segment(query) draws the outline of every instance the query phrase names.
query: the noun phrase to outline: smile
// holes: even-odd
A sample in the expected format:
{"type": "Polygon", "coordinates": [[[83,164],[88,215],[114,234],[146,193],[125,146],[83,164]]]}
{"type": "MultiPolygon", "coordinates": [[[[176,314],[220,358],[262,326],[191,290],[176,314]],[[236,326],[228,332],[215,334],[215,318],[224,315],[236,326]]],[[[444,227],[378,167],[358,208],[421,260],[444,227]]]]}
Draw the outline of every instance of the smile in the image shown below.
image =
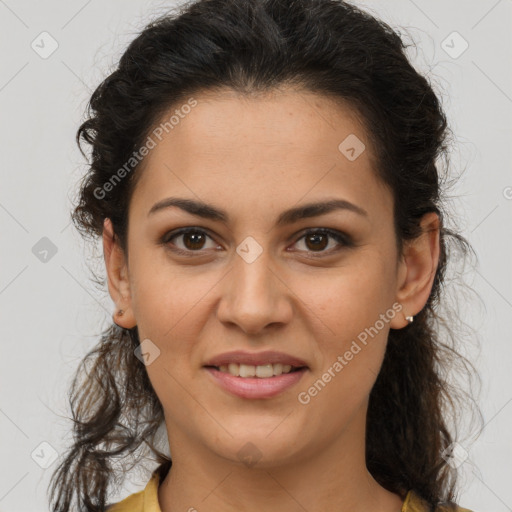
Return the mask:
{"type": "Polygon", "coordinates": [[[298,383],[307,369],[306,367],[295,368],[290,365],[279,365],[281,364],[255,366],[247,365],[231,364],[227,366],[216,367],[210,366],[204,367],[216,384],[226,391],[241,398],[252,399],[261,399],[274,397],[298,383]],[[236,375],[237,372],[242,375],[236,375]]]}

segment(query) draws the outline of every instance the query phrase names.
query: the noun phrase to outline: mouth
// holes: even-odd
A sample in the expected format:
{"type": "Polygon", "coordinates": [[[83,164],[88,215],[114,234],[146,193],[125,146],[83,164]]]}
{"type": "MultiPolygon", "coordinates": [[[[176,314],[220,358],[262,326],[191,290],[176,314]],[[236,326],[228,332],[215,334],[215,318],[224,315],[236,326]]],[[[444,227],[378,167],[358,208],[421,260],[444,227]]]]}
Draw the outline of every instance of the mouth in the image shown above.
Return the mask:
{"type": "Polygon", "coordinates": [[[296,356],[282,352],[270,350],[258,352],[252,352],[240,350],[219,354],[206,361],[203,368],[214,383],[224,391],[242,398],[251,399],[264,399],[273,397],[296,385],[309,369],[305,360],[301,359],[296,356]]]}
{"type": "Polygon", "coordinates": [[[223,390],[232,395],[245,399],[269,399],[278,395],[291,388],[299,382],[308,369],[307,367],[294,367],[288,365],[281,368],[276,364],[255,366],[231,363],[230,365],[223,365],[219,367],[210,365],[203,367],[215,383],[223,390]]]}

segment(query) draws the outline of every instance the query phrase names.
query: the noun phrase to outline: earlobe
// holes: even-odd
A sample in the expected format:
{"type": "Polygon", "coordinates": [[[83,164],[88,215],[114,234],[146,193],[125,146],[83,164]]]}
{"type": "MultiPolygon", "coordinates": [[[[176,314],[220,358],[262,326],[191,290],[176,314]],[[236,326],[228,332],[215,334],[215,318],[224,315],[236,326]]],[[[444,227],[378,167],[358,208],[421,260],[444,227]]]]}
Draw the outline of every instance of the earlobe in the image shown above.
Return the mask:
{"type": "Polygon", "coordinates": [[[133,328],[136,324],[131,305],[131,297],[130,286],[125,258],[123,251],[115,239],[112,222],[109,218],[105,218],[104,222],[103,237],[103,246],[105,266],[107,275],[108,287],[110,295],[116,306],[116,311],[113,315],[113,321],[121,327],[128,328],[133,328]]]}
{"type": "Polygon", "coordinates": [[[402,314],[394,318],[391,323],[391,328],[400,329],[410,324],[410,317],[414,317],[422,310],[429,298],[432,288],[439,261],[440,247],[440,218],[435,212],[429,212],[422,217],[420,224],[422,231],[421,235],[405,244],[400,265],[398,288],[395,299],[402,305],[402,314]]]}

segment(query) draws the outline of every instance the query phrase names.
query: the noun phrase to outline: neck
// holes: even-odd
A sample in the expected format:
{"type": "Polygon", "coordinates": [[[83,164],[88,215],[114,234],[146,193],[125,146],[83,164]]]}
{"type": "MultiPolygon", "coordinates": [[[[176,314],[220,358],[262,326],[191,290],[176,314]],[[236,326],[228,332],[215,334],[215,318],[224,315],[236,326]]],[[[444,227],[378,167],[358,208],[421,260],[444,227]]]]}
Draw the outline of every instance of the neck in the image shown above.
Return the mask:
{"type": "Polygon", "coordinates": [[[169,432],[173,432],[171,450],[173,463],[169,472],[159,488],[158,497],[162,512],[172,512],[201,510],[211,512],[255,512],[263,510],[270,512],[324,512],[331,509],[340,512],[361,512],[371,510],[377,512],[401,512],[403,498],[388,491],[377,483],[366,468],[364,439],[365,415],[360,414],[333,443],[313,447],[309,453],[301,453],[285,464],[262,459],[250,468],[240,462],[222,457],[184,435],[177,436],[177,430],[168,425],[169,432]]]}

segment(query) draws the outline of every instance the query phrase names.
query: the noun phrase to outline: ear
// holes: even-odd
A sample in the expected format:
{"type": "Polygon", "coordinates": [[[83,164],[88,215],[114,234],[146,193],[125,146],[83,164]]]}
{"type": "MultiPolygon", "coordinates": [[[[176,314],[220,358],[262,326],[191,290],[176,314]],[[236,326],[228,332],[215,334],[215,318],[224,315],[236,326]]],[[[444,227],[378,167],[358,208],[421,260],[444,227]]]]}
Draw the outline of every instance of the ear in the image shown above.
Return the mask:
{"type": "Polygon", "coordinates": [[[106,217],[104,221],[103,238],[103,245],[105,265],[107,273],[109,294],[116,305],[116,310],[113,316],[114,322],[120,326],[128,329],[133,328],[136,324],[132,309],[130,285],[128,277],[128,270],[124,253],[119,244],[114,238],[114,232],[111,220],[106,217]],[[123,310],[123,315],[116,315],[119,309],[123,310]]]}
{"type": "Polygon", "coordinates": [[[420,312],[429,298],[439,261],[440,247],[440,220],[438,215],[432,211],[422,217],[420,224],[422,231],[421,235],[415,239],[406,242],[403,250],[398,272],[398,286],[396,294],[396,301],[402,305],[402,315],[396,315],[390,323],[391,328],[398,329],[405,327],[408,323],[405,316],[413,316],[420,312]]]}

